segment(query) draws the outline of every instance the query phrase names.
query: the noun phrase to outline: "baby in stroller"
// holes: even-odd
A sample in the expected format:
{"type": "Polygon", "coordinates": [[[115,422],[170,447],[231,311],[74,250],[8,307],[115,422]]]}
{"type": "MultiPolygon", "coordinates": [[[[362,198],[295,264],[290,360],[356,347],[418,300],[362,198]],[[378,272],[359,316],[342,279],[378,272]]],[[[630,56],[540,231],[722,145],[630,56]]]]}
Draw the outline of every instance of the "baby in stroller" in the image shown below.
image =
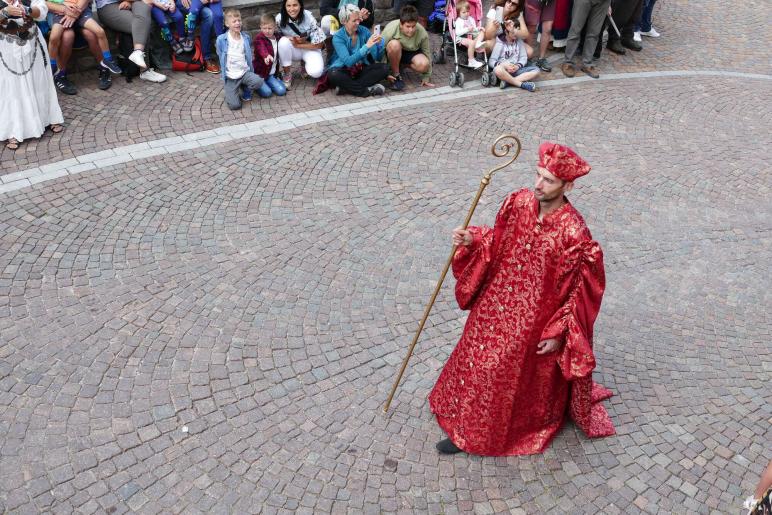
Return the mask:
{"type": "Polygon", "coordinates": [[[454,22],[455,36],[455,44],[466,47],[468,56],[468,67],[475,69],[482,67],[486,63],[478,61],[475,57],[475,53],[484,45],[483,37],[484,33],[475,18],[470,16],[471,7],[468,0],[459,0],[456,5],[458,16],[454,22]]]}

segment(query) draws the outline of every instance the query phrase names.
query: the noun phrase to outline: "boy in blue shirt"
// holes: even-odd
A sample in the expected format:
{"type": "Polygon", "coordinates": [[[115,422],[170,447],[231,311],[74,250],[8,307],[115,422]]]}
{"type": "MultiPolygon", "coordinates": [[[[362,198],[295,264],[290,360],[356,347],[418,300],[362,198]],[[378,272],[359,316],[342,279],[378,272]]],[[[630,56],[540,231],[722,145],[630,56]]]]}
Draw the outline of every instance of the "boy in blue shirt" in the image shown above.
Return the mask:
{"type": "Polygon", "coordinates": [[[224,12],[225,24],[228,30],[216,39],[216,48],[220,62],[221,76],[224,82],[224,88],[226,103],[231,110],[237,110],[241,108],[242,100],[247,101],[251,100],[253,91],[257,91],[263,98],[271,95],[271,89],[264,85],[264,80],[254,72],[251,39],[249,35],[241,32],[242,22],[240,12],[235,9],[229,9],[224,12]]]}

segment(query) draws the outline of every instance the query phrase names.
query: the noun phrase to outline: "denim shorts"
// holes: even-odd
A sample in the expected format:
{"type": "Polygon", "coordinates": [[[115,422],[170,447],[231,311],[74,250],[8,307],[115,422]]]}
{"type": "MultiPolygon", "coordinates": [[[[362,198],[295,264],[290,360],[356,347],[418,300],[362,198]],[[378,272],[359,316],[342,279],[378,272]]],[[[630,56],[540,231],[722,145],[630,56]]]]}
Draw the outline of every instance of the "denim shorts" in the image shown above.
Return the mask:
{"type": "Polygon", "coordinates": [[[540,69],[539,67],[535,66],[525,66],[510,74],[514,77],[516,77],[522,74],[534,71],[539,71],[540,69]]]}
{"type": "MultiPolygon", "coordinates": [[[[88,5],[83,11],[80,16],[76,21],[74,25],[82,28],[88,20],[93,18],[92,8],[88,5]]],[[[52,20],[48,22],[53,26],[53,24],[61,24],[61,21],[64,17],[64,15],[52,14],[52,20]]]]}

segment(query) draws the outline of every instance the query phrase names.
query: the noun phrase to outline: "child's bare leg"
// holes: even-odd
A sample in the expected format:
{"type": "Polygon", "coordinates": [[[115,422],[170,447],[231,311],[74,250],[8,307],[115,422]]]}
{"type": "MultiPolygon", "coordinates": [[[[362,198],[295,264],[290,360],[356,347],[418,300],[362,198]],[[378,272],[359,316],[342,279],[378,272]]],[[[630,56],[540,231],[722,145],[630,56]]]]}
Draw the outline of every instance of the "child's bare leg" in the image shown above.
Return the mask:
{"type": "Polygon", "coordinates": [[[103,57],[102,52],[100,48],[98,39],[96,35],[92,32],[84,29],[82,32],[83,37],[86,41],[88,45],[90,51],[97,62],[101,61],[103,57]]]}
{"type": "Polygon", "coordinates": [[[474,59],[475,50],[474,49],[474,45],[471,39],[464,39],[459,42],[459,43],[467,48],[468,59],[470,60],[474,59]]]}
{"type": "Polygon", "coordinates": [[[50,59],[57,60],[59,57],[59,50],[64,29],[61,24],[55,23],[51,29],[49,37],[49,43],[48,47],[50,59]]]}
{"type": "Polygon", "coordinates": [[[84,30],[88,30],[95,34],[97,38],[99,45],[100,49],[104,52],[109,50],[109,42],[107,38],[106,34],[103,28],[93,19],[88,19],[83,26],[84,30]]]}
{"type": "Polygon", "coordinates": [[[514,77],[507,71],[504,65],[500,64],[494,68],[494,72],[496,76],[501,80],[511,85],[519,87],[520,83],[516,82],[514,77]]]}
{"type": "Polygon", "coordinates": [[[522,74],[516,77],[512,77],[513,81],[509,83],[520,87],[524,81],[525,82],[535,78],[539,75],[539,70],[533,71],[522,74]]]}

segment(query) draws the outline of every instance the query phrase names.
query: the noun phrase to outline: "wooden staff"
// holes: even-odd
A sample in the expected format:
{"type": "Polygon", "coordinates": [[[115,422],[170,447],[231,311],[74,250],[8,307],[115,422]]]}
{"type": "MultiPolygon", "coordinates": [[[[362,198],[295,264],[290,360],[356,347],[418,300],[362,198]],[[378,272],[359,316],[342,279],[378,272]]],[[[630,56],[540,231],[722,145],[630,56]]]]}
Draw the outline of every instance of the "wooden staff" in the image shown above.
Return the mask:
{"type": "MultiPolygon", "coordinates": [[[[463,224],[463,229],[467,228],[484,190],[490,183],[493,175],[497,172],[513,163],[519,156],[521,149],[521,142],[515,135],[501,135],[494,143],[491,148],[491,153],[497,157],[508,157],[512,148],[516,146],[514,154],[507,162],[488,171],[481,180],[480,185],[463,224]]],[[[383,410],[385,414],[389,408],[402,377],[422,331],[449,269],[458,246],[453,245],[449,256],[429,302],[425,309],[423,316],[398,373],[383,410]]]]}

